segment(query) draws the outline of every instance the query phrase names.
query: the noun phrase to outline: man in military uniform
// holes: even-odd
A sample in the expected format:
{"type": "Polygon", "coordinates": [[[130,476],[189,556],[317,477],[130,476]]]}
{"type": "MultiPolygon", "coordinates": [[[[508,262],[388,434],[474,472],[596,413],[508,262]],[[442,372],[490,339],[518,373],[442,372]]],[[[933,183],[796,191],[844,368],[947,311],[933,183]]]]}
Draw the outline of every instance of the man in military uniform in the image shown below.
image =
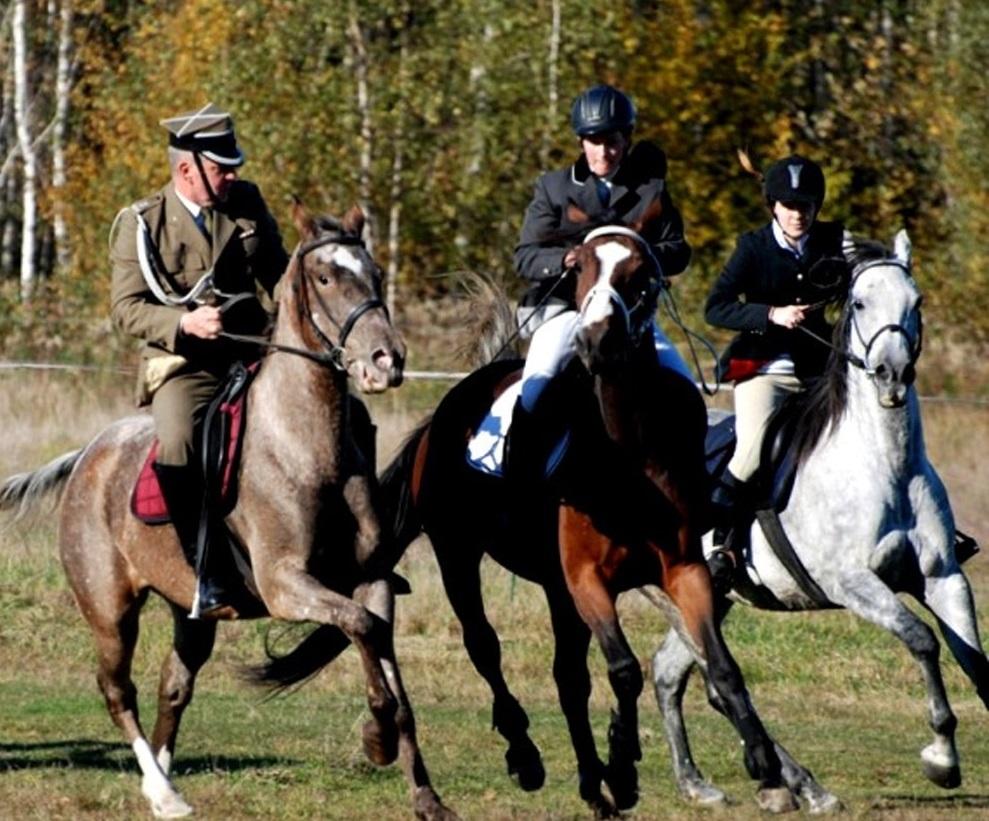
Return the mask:
{"type": "Polygon", "coordinates": [[[231,116],[210,103],[201,109],[161,121],[169,136],[170,182],[158,192],[120,211],[111,231],[112,317],[117,327],[144,342],[138,376],[138,405],[150,404],[160,445],[154,467],[170,514],[186,556],[200,570],[193,616],[222,607],[224,593],[204,559],[197,562],[199,515],[204,491],[199,442],[202,421],[209,403],[232,363],[251,354],[244,346],[220,337],[221,332],[252,335],[265,333],[270,319],[259,300],[261,286],[270,298],[289,261],[277,225],[256,185],[237,178],[244,157],[237,144],[231,116]]]}

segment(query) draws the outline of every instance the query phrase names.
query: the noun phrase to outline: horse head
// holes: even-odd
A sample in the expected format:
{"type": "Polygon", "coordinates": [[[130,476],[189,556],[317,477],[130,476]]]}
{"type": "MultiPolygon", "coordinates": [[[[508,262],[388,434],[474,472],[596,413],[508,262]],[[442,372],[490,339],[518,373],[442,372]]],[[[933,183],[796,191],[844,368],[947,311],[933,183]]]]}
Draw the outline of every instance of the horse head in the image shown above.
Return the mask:
{"type": "MultiPolygon", "coordinates": [[[[626,363],[650,330],[656,302],[662,282],[662,270],[650,246],[643,235],[650,222],[659,216],[660,206],[658,201],[647,209],[643,218],[630,226],[606,225],[595,228],[588,233],[578,250],[575,266],[577,271],[576,300],[580,308],[576,344],[578,355],[590,374],[599,373],[626,363]]],[[[581,215],[571,208],[567,218],[578,223],[581,215]]]]}
{"type": "Polygon", "coordinates": [[[402,383],[406,346],[392,324],[381,295],[383,272],[368,252],[361,237],[364,221],[364,213],[356,205],[339,221],[329,217],[313,218],[297,200],[293,209],[293,219],[301,237],[286,277],[289,283],[281,289],[279,316],[286,313],[295,326],[293,336],[300,337],[304,347],[329,359],[338,369],[347,372],[362,393],[376,393],[402,383]]]}
{"type": "Polygon", "coordinates": [[[908,390],[916,378],[915,365],[922,348],[921,296],[911,273],[911,246],[906,231],[902,229],[895,237],[893,254],[877,243],[852,242],[846,234],[845,255],[852,268],[847,299],[839,329],[844,338],[848,360],[863,371],[874,383],[880,405],[885,408],[901,408],[906,401],[908,390]]]}

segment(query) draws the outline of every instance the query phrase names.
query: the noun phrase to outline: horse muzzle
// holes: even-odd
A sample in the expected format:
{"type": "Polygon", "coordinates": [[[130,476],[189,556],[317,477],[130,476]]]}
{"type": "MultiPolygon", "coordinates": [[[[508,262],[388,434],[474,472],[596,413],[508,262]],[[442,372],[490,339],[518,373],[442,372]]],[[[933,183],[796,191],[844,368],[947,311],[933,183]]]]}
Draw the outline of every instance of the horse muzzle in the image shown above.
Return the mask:
{"type": "Polygon", "coordinates": [[[387,349],[383,347],[375,349],[367,359],[356,359],[351,362],[348,368],[350,375],[358,389],[363,393],[370,394],[379,393],[402,384],[404,377],[404,360],[405,354],[404,347],[387,349]]]}
{"type": "Polygon", "coordinates": [[[912,364],[907,365],[900,370],[887,363],[880,363],[874,370],[871,375],[875,385],[880,406],[889,409],[902,408],[906,403],[908,391],[915,379],[916,373],[912,364]]]}
{"type": "Polygon", "coordinates": [[[627,363],[629,356],[628,336],[607,322],[583,324],[578,330],[575,337],[575,343],[578,356],[586,369],[592,375],[602,374],[616,369],[627,363]]]}

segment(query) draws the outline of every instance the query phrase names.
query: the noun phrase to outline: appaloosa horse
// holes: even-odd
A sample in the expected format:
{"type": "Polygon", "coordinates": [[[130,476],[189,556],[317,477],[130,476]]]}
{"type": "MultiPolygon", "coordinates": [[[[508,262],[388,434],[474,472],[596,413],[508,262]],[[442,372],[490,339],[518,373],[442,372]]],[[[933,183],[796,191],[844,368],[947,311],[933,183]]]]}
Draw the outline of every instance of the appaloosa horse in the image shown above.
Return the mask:
{"type": "MultiPolygon", "coordinates": [[[[293,215],[302,239],[280,284],[278,315],[269,350],[250,389],[236,505],[225,522],[250,567],[248,585],[255,593],[240,609],[227,608],[220,618],[269,616],[279,619],[335,625],[357,646],[362,658],[371,718],[364,727],[365,753],[380,766],[399,758],[412,791],[415,814],[426,819],[450,816],[431,786],[418,747],[411,708],[401,682],[392,647],[392,594],[387,576],[369,571],[382,537],[372,495],[373,467],[355,443],[347,385],[349,375],[364,392],[376,392],[401,383],[404,347],[380,299],[381,272],[360,240],[364,216],[356,207],[341,221],[310,218],[298,204],[293,215]]],[[[194,577],[171,527],[150,527],[128,511],[130,492],[155,434],[150,417],[140,415],[113,424],[82,449],[69,453],[32,473],[11,477],[0,489],[0,507],[29,506],[47,492],[61,493],[59,540],[62,561],[75,598],[96,639],[99,666],[98,679],[111,716],[133,748],[143,775],[142,790],[157,817],[180,817],[192,811],[168,778],[180,719],[191,698],[195,676],[212,652],[217,622],[187,618],[194,594],[194,577]],[[174,645],[161,673],[157,720],[149,743],[139,722],[131,667],[141,609],[152,589],[170,603],[174,618],[174,645]]]]}
{"type": "MultiPolygon", "coordinates": [[[[926,455],[918,398],[913,382],[921,345],[921,298],[910,272],[910,245],[905,232],[897,234],[893,255],[879,244],[845,242],[852,275],[828,370],[816,388],[795,401],[797,467],[791,494],[778,518],[797,558],[796,575],[774,551],[758,521],[750,527],[750,547],[729,599],[768,609],[801,611],[841,606],[892,633],[904,643],[923,671],[934,740],[920,752],[924,775],[945,789],[960,785],[961,777],[955,739],[956,717],[950,709],[938,662],[940,647],[934,632],[897,597],[897,592],[910,594],[934,615],[950,650],[989,708],[989,665],[981,645],[971,590],[954,552],[955,526],[946,490],[926,455]]],[[[682,697],[694,659],[677,634],[671,632],[653,659],[654,689],[663,715],[679,790],[687,797],[706,804],[725,801],[724,793],[703,778],[690,754],[682,712],[682,697]]],[[[807,798],[814,812],[833,808],[838,802],[805,772],[790,785],[807,798]]],[[[718,607],[719,621],[728,613],[732,600],[718,607]]],[[[723,709],[719,697],[708,688],[713,707],[723,709]]],[[[782,750],[785,767],[797,767],[782,750]]]]}
{"type": "MultiPolygon", "coordinates": [[[[499,361],[477,370],[445,395],[431,418],[414,432],[381,479],[385,505],[391,512],[398,551],[424,530],[433,544],[448,597],[462,625],[464,644],[472,661],[493,691],[493,724],[508,741],[507,768],[525,790],[539,789],[545,775],[539,752],[527,733],[528,718],[502,676],[499,639],[484,614],[479,566],[485,553],[514,573],[544,587],[556,639],[553,672],[577,759],[580,795],[601,816],[634,806],[639,795],[635,762],[640,758],[636,702],[643,685],[642,671],[624,636],[614,606],[619,593],[647,583],[658,585],[668,598],[673,621],[708,669],[743,739],[745,763],[760,786],[759,801],[770,810],[793,808],[771,740],[751,709],[740,672],[724,644],[714,617],[710,579],[700,548],[709,486],[702,457],[707,416],[695,386],[680,374],[658,366],[650,329],[661,275],[651,251],[635,230],[613,226],[596,229],[579,248],[577,295],[582,308],[573,320],[580,359],[540,401],[553,402],[551,393],[559,391],[556,417],[570,426],[570,448],[552,480],[538,484],[535,497],[523,500],[509,482],[469,467],[464,446],[485,418],[494,398],[519,377],[520,363],[499,361]],[[609,730],[609,760],[606,766],[598,757],[587,708],[591,685],[586,656],[592,632],[603,648],[617,704],[609,730]]],[[[270,679],[285,684],[308,675],[335,652],[322,628],[294,653],[274,663],[270,679]]]]}

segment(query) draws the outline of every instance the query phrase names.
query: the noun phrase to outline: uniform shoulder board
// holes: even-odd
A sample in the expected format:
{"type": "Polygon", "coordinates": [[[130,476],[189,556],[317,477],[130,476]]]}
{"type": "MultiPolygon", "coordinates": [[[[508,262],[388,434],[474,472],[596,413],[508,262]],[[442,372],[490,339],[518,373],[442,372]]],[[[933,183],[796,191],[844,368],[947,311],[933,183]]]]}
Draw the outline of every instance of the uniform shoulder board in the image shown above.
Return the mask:
{"type": "Polygon", "coordinates": [[[150,196],[140,200],[134,203],[130,206],[132,210],[140,214],[147,211],[163,200],[163,195],[160,191],[150,196]]]}

